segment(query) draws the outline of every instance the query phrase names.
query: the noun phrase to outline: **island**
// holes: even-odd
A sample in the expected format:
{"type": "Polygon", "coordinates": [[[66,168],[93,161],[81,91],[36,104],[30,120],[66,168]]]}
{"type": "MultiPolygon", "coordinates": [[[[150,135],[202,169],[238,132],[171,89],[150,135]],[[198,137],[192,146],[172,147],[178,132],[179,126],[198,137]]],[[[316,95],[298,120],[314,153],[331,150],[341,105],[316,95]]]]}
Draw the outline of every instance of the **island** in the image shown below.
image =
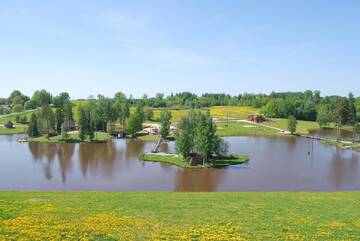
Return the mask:
{"type": "Polygon", "coordinates": [[[244,155],[237,155],[233,154],[222,156],[217,156],[213,158],[210,162],[203,163],[200,161],[196,162],[191,158],[184,160],[181,156],[176,154],[163,153],[144,153],[139,156],[139,159],[143,161],[158,162],[165,163],[177,166],[183,168],[197,169],[202,168],[219,168],[228,166],[233,165],[237,165],[245,163],[249,161],[249,157],[244,155]]]}

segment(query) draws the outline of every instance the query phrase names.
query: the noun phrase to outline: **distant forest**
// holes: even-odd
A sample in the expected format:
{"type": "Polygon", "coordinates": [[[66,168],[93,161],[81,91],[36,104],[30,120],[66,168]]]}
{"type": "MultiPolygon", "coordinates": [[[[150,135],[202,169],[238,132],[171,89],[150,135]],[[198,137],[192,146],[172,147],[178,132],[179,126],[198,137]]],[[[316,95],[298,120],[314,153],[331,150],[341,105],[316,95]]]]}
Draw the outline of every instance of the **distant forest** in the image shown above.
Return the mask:
{"type": "MultiPolygon", "coordinates": [[[[141,98],[127,97],[120,92],[121,96],[125,97],[129,106],[136,106],[140,105],[144,107],[155,108],[168,108],[191,109],[202,108],[214,106],[250,106],[260,108],[262,113],[268,117],[285,118],[292,116],[299,120],[317,121],[325,126],[331,122],[340,122],[343,124],[349,124],[360,120],[360,97],[356,97],[351,93],[347,96],[321,96],[319,91],[309,91],[302,92],[273,92],[270,94],[252,94],[246,93],[233,96],[226,94],[213,94],[207,93],[200,96],[189,92],[184,92],[173,94],[166,96],[160,92],[154,97],[149,97],[145,95],[141,98]]],[[[0,98],[0,114],[15,113],[50,105],[59,106],[60,96],[64,96],[64,93],[54,96],[46,90],[39,90],[35,92],[31,98],[23,94],[19,90],[14,90],[8,98],[0,98]]],[[[112,102],[116,103],[116,95],[110,99],[100,95],[96,97],[91,96],[87,99],[95,100],[104,99],[108,100],[109,106],[112,102]]],[[[70,96],[66,92],[65,96],[70,96]]]]}

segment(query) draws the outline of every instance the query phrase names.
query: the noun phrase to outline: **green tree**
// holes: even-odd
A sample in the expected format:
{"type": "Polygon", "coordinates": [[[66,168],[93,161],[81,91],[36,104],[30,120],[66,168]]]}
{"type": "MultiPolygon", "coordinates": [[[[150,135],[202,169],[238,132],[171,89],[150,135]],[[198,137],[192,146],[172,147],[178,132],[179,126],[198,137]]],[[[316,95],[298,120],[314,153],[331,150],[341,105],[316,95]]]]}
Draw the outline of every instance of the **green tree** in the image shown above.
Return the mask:
{"type": "Polygon", "coordinates": [[[137,108],[134,113],[130,114],[130,116],[126,123],[126,131],[128,135],[134,136],[137,132],[142,130],[143,118],[143,113],[140,108],[137,108]]]}
{"type": "Polygon", "coordinates": [[[29,137],[34,137],[39,136],[39,131],[37,125],[37,117],[35,113],[32,113],[30,120],[30,122],[28,128],[28,133],[29,137]]]}
{"type": "Polygon", "coordinates": [[[25,124],[27,123],[28,119],[26,115],[22,116],[24,117],[20,117],[20,123],[25,124]]]}
{"type": "Polygon", "coordinates": [[[120,124],[123,128],[125,125],[126,119],[129,118],[130,113],[128,99],[127,101],[126,95],[121,92],[119,92],[115,94],[115,101],[114,106],[115,104],[115,110],[117,113],[120,123],[120,124]]]}
{"type": "Polygon", "coordinates": [[[348,96],[348,101],[349,105],[348,110],[349,110],[348,115],[349,115],[348,119],[350,124],[353,125],[355,124],[357,115],[356,105],[356,101],[353,94],[350,92],[348,96]]]}
{"type": "Polygon", "coordinates": [[[334,113],[334,120],[336,124],[337,132],[337,139],[339,142],[340,134],[340,127],[348,122],[349,112],[349,104],[347,98],[343,98],[336,102],[334,113]]]}
{"type": "Polygon", "coordinates": [[[97,103],[97,109],[98,113],[100,116],[100,120],[101,126],[103,131],[106,131],[106,126],[109,121],[115,121],[117,117],[117,114],[115,109],[113,100],[110,99],[103,96],[99,95],[97,103]]]}
{"type": "Polygon", "coordinates": [[[184,159],[188,158],[193,150],[194,143],[193,142],[193,132],[190,121],[189,117],[185,117],[180,120],[180,121],[177,129],[175,133],[176,142],[175,143],[175,149],[177,153],[181,155],[184,159]]]}
{"type": "Polygon", "coordinates": [[[229,149],[229,143],[223,139],[219,137],[216,137],[215,140],[215,148],[214,153],[217,155],[222,156],[227,154],[229,149]]]}
{"type": "Polygon", "coordinates": [[[199,113],[197,122],[195,130],[195,139],[194,137],[195,146],[197,153],[202,157],[205,162],[209,161],[208,160],[214,152],[216,147],[216,134],[215,136],[216,129],[211,116],[209,112],[205,112],[207,113],[199,113]]]}
{"type": "Polygon", "coordinates": [[[110,121],[107,123],[107,133],[111,135],[115,133],[115,126],[114,122],[110,121]]]}
{"type": "Polygon", "coordinates": [[[329,125],[331,121],[331,116],[330,111],[328,107],[329,106],[322,105],[321,107],[320,105],[317,116],[317,121],[319,125],[321,128],[325,128],[325,127],[329,126],[329,125]]]}
{"type": "Polygon", "coordinates": [[[61,136],[62,140],[67,140],[69,136],[68,131],[69,131],[68,126],[68,121],[66,121],[68,120],[64,121],[61,127],[61,136]]]}
{"type": "Polygon", "coordinates": [[[16,105],[21,105],[23,107],[25,102],[29,100],[29,97],[28,97],[24,95],[18,90],[14,90],[10,95],[6,102],[10,109],[14,109],[12,108],[16,105]]]}
{"type": "Polygon", "coordinates": [[[166,139],[170,132],[171,120],[172,116],[170,111],[166,110],[162,110],[160,114],[160,132],[161,138],[166,139]]]}
{"type": "Polygon", "coordinates": [[[89,120],[87,119],[87,115],[86,115],[84,107],[80,106],[79,106],[78,110],[79,114],[79,122],[78,120],[79,128],[79,137],[82,141],[85,140],[87,132],[88,132],[88,124],[87,124],[89,120]]]}
{"type": "Polygon", "coordinates": [[[296,118],[293,116],[289,116],[288,121],[288,132],[289,130],[291,134],[294,134],[296,132],[297,122],[296,118]]]}
{"type": "Polygon", "coordinates": [[[146,108],[145,111],[145,118],[146,120],[150,120],[151,121],[153,119],[154,113],[152,108],[146,108]]]}
{"type": "Polygon", "coordinates": [[[65,120],[65,115],[64,117],[63,111],[60,107],[56,108],[55,113],[55,128],[58,133],[60,133],[62,128],[62,124],[63,124],[65,120]]]}
{"type": "Polygon", "coordinates": [[[33,104],[31,104],[35,107],[49,106],[52,102],[52,95],[44,89],[40,90],[35,91],[35,92],[30,100],[33,104]]]}

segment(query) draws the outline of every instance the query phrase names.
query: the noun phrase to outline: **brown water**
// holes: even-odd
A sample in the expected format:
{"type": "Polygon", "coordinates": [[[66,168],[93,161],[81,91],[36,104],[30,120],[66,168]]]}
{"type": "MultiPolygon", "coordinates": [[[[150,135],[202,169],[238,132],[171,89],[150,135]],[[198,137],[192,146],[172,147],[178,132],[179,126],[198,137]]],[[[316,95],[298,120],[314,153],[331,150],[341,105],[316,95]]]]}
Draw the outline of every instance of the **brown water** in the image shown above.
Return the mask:
{"type": "MultiPolygon", "coordinates": [[[[354,151],[325,146],[319,142],[303,138],[285,137],[235,137],[225,138],[231,143],[230,152],[247,154],[251,159],[249,163],[221,169],[207,169],[197,170],[183,169],[165,164],[138,161],[138,155],[142,152],[150,151],[154,143],[135,140],[117,140],[104,144],[53,144],[19,143],[15,141],[21,136],[0,136],[0,190],[93,190],[134,191],[321,191],[360,190],[360,154],[354,151]]],[[[162,151],[174,151],[174,142],[161,145],[162,151]]]]}

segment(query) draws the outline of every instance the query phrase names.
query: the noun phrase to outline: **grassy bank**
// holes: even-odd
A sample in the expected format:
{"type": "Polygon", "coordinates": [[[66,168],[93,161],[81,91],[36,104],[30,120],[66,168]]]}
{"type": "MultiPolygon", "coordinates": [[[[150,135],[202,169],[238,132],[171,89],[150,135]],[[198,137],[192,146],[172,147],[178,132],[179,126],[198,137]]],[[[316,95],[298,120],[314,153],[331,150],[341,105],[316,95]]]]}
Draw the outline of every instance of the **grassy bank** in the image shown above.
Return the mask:
{"type": "Polygon", "coordinates": [[[207,193],[58,193],[10,192],[0,192],[0,240],[157,240],[356,240],[360,235],[360,213],[357,205],[360,201],[360,193],[207,193]]]}
{"type": "Polygon", "coordinates": [[[358,142],[354,142],[356,143],[342,141],[330,140],[322,140],[321,142],[324,144],[334,146],[336,146],[347,149],[347,148],[357,150],[355,151],[360,151],[360,143],[358,142]]]}
{"type": "Polygon", "coordinates": [[[238,155],[231,155],[219,157],[216,158],[214,164],[209,164],[193,166],[189,165],[188,163],[183,160],[183,158],[177,155],[161,153],[153,154],[148,154],[143,154],[138,158],[141,160],[146,161],[159,162],[166,163],[178,166],[178,167],[187,168],[204,168],[219,167],[223,167],[231,165],[241,164],[249,160],[250,159],[246,156],[238,155]]]}
{"type": "MultiPolygon", "coordinates": [[[[297,128],[296,133],[299,134],[308,134],[309,130],[312,129],[319,129],[319,125],[317,122],[311,121],[306,121],[298,120],[297,123],[297,128]]],[[[285,119],[272,118],[270,121],[264,122],[264,125],[266,125],[286,130],[288,129],[288,121],[289,120],[285,119]]]]}
{"type": "Polygon", "coordinates": [[[46,136],[42,136],[33,138],[28,138],[27,140],[30,142],[49,143],[76,143],[85,142],[90,143],[107,142],[110,138],[110,137],[107,133],[101,132],[97,132],[95,133],[95,137],[91,142],[88,138],[83,141],[79,138],[78,133],[74,133],[70,134],[69,135],[68,139],[64,140],[60,137],[62,136],[56,136],[48,138],[46,136]]]}
{"type": "Polygon", "coordinates": [[[217,134],[224,137],[227,136],[271,136],[276,135],[280,132],[279,131],[272,129],[247,123],[232,121],[228,121],[230,122],[218,122],[216,123],[217,129],[217,134]]]}

